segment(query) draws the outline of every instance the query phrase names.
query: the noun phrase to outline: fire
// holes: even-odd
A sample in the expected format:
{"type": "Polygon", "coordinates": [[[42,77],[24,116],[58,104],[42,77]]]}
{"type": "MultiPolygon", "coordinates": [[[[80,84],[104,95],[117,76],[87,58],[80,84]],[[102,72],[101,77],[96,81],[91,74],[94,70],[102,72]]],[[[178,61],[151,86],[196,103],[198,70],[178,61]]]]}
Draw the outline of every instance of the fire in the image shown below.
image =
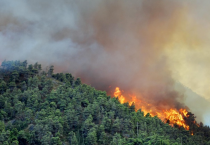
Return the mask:
{"type": "Polygon", "coordinates": [[[122,102],[122,104],[126,102],[123,101],[125,101],[125,97],[122,95],[121,94],[120,88],[118,87],[116,87],[114,94],[115,97],[119,97],[118,98],[121,104],[122,102]]]}
{"type": "Polygon", "coordinates": [[[175,109],[171,109],[163,111],[164,115],[165,115],[165,119],[171,121],[169,122],[173,127],[173,124],[178,124],[176,125],[182,126],[187,130],[189,130],[189,126],[185,124],[185,122],[183,116],[184,114],[185,118],[187,114],[186,111],[187,113],[186,109],[181,109],[178,111],[175,109]]]}
{"type": "Polygon", "coordinates": [[[155,108],[150,104],[142,100],[138,99],[137,98],[135,95],[129,95],[129,97],[127,97],[123,96],[121,91],[119,87],[117,87],[115,88],[114,97],[118,98],[118,99],[122,104],[126,102],[128,102],[130,106],[134,103],[137,110],[140,109],[144,112],[144,116],[145,115],[148,113],[150,113],[151,116],[155,116],[159,117],[162,121],[167,122],[172,126],[174,126],[174,124],[176,124],[183,127],[187,130],[189,130],[189,125],[186,124],[184,118],[184,117],[188,117],[188,113],[186,109],[182,109],[178,110],[176,108],[172,108],[167,110],[158,110],[155,108]]]}

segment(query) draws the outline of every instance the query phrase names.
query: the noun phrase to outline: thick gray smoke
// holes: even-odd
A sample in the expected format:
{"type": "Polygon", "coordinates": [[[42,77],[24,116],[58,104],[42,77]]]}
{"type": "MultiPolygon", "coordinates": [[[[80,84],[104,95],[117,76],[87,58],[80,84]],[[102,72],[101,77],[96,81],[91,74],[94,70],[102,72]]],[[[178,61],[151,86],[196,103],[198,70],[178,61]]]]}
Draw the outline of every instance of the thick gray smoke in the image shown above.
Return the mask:
{"type": "MultiPolygon", "coordinates": [[[[183,104],[184,91],[175,91],[174,86],[175,81],[172,77],[172,73],[169,66],[171,65],[168,60],[168,56],[164,54],[165,49],[163,46],[171,40],[173,35],[186,17],[186,3],[175,0],[167,1],[169,0],[134,0],[130,1],[124,0],[77,0],[43,0],[30,1],[24,0],[14,1],[0,0],[0,61],[7,60],[27,60],[32,63],[38,62],[47,65],[54,64],[57,72],[67,71],[78,77],[82,78],[83,82],[90,84],[99,89],[110,91],[108,86],[116,87],[116,86],[141,96],[159,109],[166,109],[172,107],[178,108],[185,107],[183,104]]],[[[198,116],[201,121],[203,115],[198,116]]]]}

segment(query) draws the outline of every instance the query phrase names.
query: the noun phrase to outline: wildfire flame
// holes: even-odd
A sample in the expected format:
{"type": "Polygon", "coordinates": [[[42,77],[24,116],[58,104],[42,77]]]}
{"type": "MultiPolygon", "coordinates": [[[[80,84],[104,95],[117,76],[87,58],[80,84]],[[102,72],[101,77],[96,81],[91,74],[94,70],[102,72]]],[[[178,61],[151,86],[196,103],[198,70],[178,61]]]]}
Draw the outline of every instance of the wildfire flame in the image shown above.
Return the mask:
{"type": "Polygon", "coordinates": [[[154,110],[151,105],[152,104],[147,103],[142,100],[138,99],[137,98],[135,95],[131,95],[128,97],[123,96],[121,91],[119,87],[117,87],[115,88],[114,97],[118,98],[118,99],[122,104],[126,102],[128,102],[130,106],[133,104],[135,104],[136,110],[141,109],[144,113],[145,116],[148,113],[150,113],[151,116],[156,116],[162,120],[162,121],[167,122],[172,126],[174,126],[174,124],[177,124],[178,126],[182,126],[187,130],[189,130],[189,125],[186,124],[184,118],[184,117],[188,117],[188,113],[186,109],[182,109],[178,110],[176,108],[172,108],[167,110],[158,110],[154,108],[154,110]]]}

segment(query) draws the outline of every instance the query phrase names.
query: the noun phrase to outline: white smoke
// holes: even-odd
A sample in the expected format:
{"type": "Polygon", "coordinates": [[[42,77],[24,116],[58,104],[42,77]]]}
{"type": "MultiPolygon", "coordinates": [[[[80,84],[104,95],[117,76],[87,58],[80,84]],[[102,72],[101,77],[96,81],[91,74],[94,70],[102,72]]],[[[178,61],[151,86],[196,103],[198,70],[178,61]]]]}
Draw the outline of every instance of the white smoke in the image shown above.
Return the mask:
{"type": "MultiPolygon", "coordinates": [[[[177,91],[174,87],[174,83],[179,80],[182,84],[181,78],[176,72],[179,67],[175,63],[179,57],[176,53],[175,48],[170,44],[179,43],[186,43],[203,38],[203,31],[196,28],[202,26],[199,22],[195,24],[198,20],[204,22],[200,17],[206,17],[205,22],[210,22],[210,18],[207,12],[209,2],[206,0],[201,2],[188,0],[184,2],[180,0],[159,0],[155,1],[149,0],[131,0],[133,1],[119,0],[114,1],[108,0],[91,0],[87,1],[83,0],[62,0],[58,1],[54,0],[42,0],[30,1],[24,0],[14,1],[0,0],[0,61],[7,60],[27,60],[31,63],[39,62],[47,65],[54,64],[57,71],[67,71],[76,76],[81,77],[83,81],[99,89],[108,90],[108,86],[118,86],[126,90],[130,90],[138,94],[139,93],[155,105],[159,105],[166,108],[172,106],[177,108],[185,106],[179,103],[177,99],[182,103],[184,102],[183,97],[187,96],[184,90],[180,89],[177,91]],[[198,30],[191,35],[194,28],[198,30]],[[167,102],[168,106],[164,106],[167,102]],[[183,39],[180,42],[179,38],[183,39]],[[193,37],[196,35],[200,37],[193,37]]],[[[197,108],[202,107],[206,109],[203,105],[195,105],[191,108],[197,108]]],[[[201,121],[203,117],[198,113],[205,114],[205,111],[197,113],[201,121]]],[[[194,76],[187,72],[181,77],[189,75],[194,76]]],[[[207,28],[206,24],[202,29],[207,28]]],[[[190,63],[190,67],[195,64],[190,63]]],[[[207,67],[208,63],[202,67],[207,67]]],[[[183,84],[188,86],[190,83],[183,84]]],[[[210,35],[204,35],[205,38],[210,35]]]]}

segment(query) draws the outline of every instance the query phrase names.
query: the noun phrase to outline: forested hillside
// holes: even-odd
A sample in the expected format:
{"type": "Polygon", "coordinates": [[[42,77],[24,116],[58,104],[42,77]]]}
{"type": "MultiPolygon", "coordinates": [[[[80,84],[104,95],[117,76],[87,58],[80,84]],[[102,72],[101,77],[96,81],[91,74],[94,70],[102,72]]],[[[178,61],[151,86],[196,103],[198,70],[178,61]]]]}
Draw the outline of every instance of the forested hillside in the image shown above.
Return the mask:
{"type": "Polygon", "coordinates": [[[180,144],[195,145],[210,144],[210,131],[209,127],[201,125],[193,135],[182,127],[172,127],[166,123],[163,123],[158,117],[151,117],[149,113],[145,116],[141,110],[135,111],[135,105],[129,106],[128,103],[122,104],[115,98],[107,96],[106,92],[97,90],[89,85],[83,84],[79,78],[75,78],[69,73],[63,73],[53,74],[53,66],[50,66],[47,71],[42,71],[41,64],[28,65],[26,61],[5,61],[1,63],[0,72],[0,144],[7,145],[30,145],[87,145],[161,145],[182,145],[180,144]]]}

